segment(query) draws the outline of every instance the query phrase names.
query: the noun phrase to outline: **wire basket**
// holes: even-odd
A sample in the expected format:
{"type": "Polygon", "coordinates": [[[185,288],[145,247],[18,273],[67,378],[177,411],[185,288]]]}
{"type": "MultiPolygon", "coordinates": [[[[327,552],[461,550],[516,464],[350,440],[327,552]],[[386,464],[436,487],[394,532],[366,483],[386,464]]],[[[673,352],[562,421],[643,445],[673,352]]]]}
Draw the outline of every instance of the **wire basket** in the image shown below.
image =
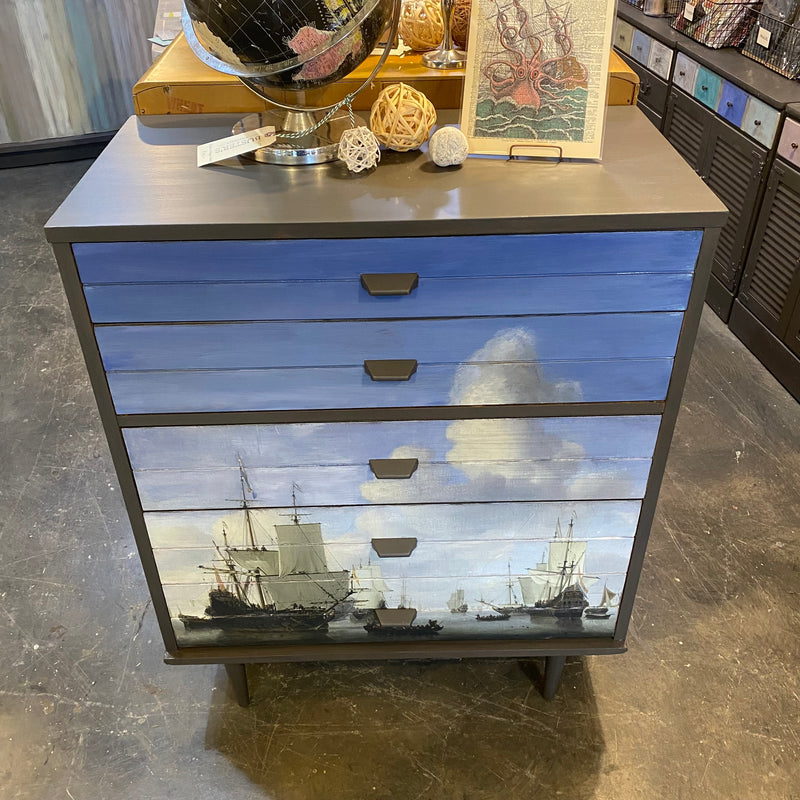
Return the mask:
{"type": "Polygon", "coordinates": [[[722,3],[711,0],[697,0],[696,5],[686,2],[678,15],[670,24],[674,29],[711,48],[738,47],[746,37],[756,20],[752,11],[760,9],[761,2],[722,3]]]}
{"type": "Polygon", "coordinates": [[[793,79],[800,77],[800,28],[785,23],[762,13],[753,11],[754,23],[741,49],[743,54],[788,78],[793,79]]]}

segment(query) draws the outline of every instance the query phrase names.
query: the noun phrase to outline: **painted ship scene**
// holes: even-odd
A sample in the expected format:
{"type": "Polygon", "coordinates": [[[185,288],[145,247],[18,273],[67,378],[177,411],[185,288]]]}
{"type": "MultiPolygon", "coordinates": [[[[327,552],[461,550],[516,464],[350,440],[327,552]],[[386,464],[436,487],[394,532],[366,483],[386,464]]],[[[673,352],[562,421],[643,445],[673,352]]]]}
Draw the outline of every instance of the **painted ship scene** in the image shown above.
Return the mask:
{"type": "MultiPolygon", "coordinates": [[[[380,559],[367,542],[357,543],[325,533],[343,529],[341,518],[362,510],[304,507],[297,499],[302,487],[292,483],[291,505],[281,509],[258,509],[245,465],[239,461],[239,512],[216,521],[212,558],[194,567],[205,582],[191,587],[193,601],[185,604],[165,580],[165,593],[173,609],[175,631],[181,646],[288,641],[392,641],[412,639],[503,638],[612,635],[623,574],[594,574],[586,565],[593,545],[608,547],[613,543],[579,538],[577,512],[571,511],[563,524],[557,515],[549,533],[538,539],[420,543],[409,558],[380,559]],[[453,559],[468,558],[477,574],[446,578],[447,562],[464,549],[470,552],[453,559]],[[504,569],[481,575],[479,551],[483,560],[505,558],[504,569]]],[[[523,509],[530,518],[531,512],[559,511],[557,504],[541,504],[523,509]]],[[[422,507],[417,513],[435,515],[436,509],[422,507]]],[[[628,541],[623,542],[622,557],[627,558],[628,541]]],[[[437,530],[443,522],[431,519],[437,530]]],[[[190,587],[180,587],[182,597],[190,587]]]]}

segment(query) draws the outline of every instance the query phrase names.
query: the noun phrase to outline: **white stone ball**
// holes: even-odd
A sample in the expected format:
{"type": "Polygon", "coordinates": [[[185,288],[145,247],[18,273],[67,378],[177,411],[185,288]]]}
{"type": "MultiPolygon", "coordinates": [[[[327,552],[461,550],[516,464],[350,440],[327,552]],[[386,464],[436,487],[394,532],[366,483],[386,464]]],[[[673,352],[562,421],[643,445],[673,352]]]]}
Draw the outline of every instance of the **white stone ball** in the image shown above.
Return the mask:
{"type": "Polygon", "coordinates": [[[443,127],[435,131],[429,142],[429,154],[436,166],[445,167],[462,164],[466,159],[469,153],[469,148],[467,138],[458,127],[443,127]]]}

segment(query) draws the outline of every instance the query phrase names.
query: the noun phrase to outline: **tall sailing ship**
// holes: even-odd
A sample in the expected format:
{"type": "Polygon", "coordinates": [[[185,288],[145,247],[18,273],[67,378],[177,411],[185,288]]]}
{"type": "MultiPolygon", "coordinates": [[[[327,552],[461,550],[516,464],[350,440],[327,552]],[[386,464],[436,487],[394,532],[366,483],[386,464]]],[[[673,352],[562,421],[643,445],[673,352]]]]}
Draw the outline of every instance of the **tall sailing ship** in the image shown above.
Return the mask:
{"type": "Polygon", "coordinates": [[[538,616],[545,615],[577,619],[589,605],[587,597],[588,590],[599,578],[586,574],[584,565],[587,541],[577,541],[573,538],[575,517],[571,517],[566,534],[562,530],[559,519],[556,524],[555,532],[540,562],[535,567],[527,570],[528,574],[518,579],[522,593],[523,601],[532,619],[538,616]]]}
{"type": "Polygon", "coordinates": [[[468,605],[465,601],[465,591],[459,588],[452,592],[447,602],[447,606],[450,612],[454,614],[458,613],[463,614],[468,611],[468,605]]]}
{"type": "Polygon", "coordinates": [[[328,567],[320,522],[301,522],[298,510],[294,484],[292,492],[292,511],[287,524],[274,524],[274,535],[268,544],[261,544],[256,534],[253,511],[247,496],[255,497],[240,457],[239,466],[244,545],[236,546],[229,542],[227,527],[223,522],[223,545],[214,544],[218,557],[208,566],[201,565],[200,569],[215,575],[216,586],[209,591],[209,602],[203,617],[178,614],[185,629],[212,629],[246,631],[319,631],[327,629],[328,622],[334,618],[338,608],[351,595],[349,570],[333,570],[328,567]]]}
{"type": "Polygon", "coordinates": [[[351,596],[352,606],[351,615],[354,620],[374,619],[375,610],[386,607],[385,594],[391,591],[383,578],[380,565],[367,564],[352,568],[351,575],[351,596]]]}

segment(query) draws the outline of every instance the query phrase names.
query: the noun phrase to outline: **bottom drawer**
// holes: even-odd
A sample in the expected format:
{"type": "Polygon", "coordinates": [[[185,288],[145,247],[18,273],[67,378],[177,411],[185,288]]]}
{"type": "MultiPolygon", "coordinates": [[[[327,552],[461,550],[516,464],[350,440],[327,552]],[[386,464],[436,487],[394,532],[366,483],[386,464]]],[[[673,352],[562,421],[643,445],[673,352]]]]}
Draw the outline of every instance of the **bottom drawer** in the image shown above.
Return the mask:
{"type": "Polygon", "coordinates": [[[585,501],[558,503],[409,504],[401,506],[334,507],[224,511],[154,512],[144,515],[179,645],[246,644],[286,640],[355,641],[403,637],[496,638],[613,635],[616,604],[624,583],[640,510],[639,501],[585,501]],[[411,543],[400,557],[381,557],[387,538],[411,543]]]}

